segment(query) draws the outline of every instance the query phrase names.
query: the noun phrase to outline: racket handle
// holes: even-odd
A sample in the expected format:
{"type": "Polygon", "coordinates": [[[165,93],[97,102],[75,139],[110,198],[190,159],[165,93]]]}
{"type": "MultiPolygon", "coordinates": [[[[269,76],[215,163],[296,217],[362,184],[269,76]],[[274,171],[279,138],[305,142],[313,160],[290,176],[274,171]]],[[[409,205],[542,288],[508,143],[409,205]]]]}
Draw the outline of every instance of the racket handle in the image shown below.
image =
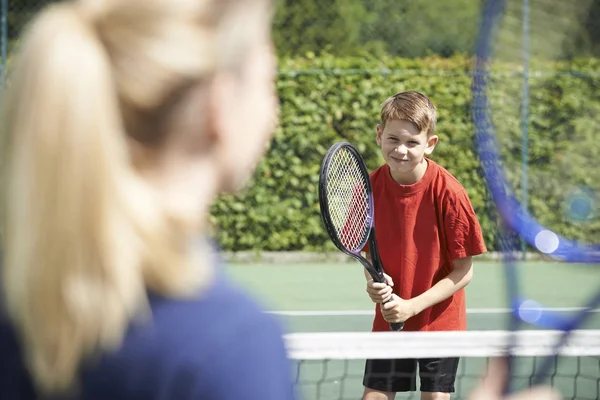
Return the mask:
{"type": "Polygon", "coordinates": [[[404,322],[401,322],[397,323],[390,323],[391,332],[392,331],[400,331],[402,330],[404,326],[404,322]]]}

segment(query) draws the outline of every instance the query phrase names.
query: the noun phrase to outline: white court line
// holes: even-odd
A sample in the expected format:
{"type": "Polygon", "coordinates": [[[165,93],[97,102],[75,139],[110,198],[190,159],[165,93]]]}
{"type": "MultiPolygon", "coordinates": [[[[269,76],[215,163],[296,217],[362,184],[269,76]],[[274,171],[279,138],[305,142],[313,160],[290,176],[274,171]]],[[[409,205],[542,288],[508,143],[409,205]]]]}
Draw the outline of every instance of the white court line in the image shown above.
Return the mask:
{"type": "MultiPolygon", "coordinates": [[[[324,316],[372,316],[375,312],[372,310],[325,310],[321,311],[317,310],[310,310],[308,311],[272,311],[269,313],[286,316],[307,316],[311,317],[324,316]]],[[[506,314],[512,311],[508,308],[472,308],[467,310],[467,314],[506,314]]],[[[587,309],[583,307],[559,307],[555,308],[542,308],[541,311],[560,312],[573,312],[585,310],[587,309]]],[[[600,308],[586,310],[592,313],[600,313],[600,308]]],[[[523,308],[522,311],[540,311],[536,308],[523,308]]]]}

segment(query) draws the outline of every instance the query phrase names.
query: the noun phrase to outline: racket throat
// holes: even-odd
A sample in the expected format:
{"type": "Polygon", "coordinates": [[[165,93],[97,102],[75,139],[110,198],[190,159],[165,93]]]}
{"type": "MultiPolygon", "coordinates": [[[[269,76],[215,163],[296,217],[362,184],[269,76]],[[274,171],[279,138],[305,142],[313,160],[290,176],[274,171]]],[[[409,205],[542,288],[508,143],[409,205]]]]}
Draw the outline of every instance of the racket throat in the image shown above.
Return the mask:
{"type": "Polygon", "coordinates": [[[373,273],[371,275],[375,274],[374,279],[378,282],[387,284],[387,281],[384,275],[384,269],[383,264],[381,260],[379,252],[375,233],[375,229],[376,228],[372,227],[371,232],[369,236],[369,253],[371,258],[372,264],[373,273]]]}

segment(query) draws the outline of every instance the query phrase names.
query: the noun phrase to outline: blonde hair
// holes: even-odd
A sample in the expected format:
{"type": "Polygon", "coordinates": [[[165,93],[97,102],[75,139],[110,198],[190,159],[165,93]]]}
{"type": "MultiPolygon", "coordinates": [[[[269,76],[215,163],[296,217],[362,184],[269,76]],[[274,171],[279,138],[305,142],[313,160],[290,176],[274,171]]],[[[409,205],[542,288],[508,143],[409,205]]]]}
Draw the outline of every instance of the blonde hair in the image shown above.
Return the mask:
{"type": "Polygon", "coordinates": [[[396,94],[388,99],[382,104],[380,119],[383,126],[389,121],[394,119],[410,121],[416,125],[420,132],[427,132],[428,137],[432,136],[435,131],[437,116],[437,110],[433,103],[424,95],[418,92],[412,91],[407,91],[396,94]]]}
{"type": "MultiPolygon", "coordinates": [[[[76,386],[77,371],[86,356],[117,347],[133,317],[146,309],[148,287],[166,295],[182,295],[199,288],[208,277],[189,262],[186,252],[191,226],[168,213],[136,171],[130,145],[159,146],[167,133],[176,110],[190,89],[206,83],[221,68],[237,68],[253,38],[247,30],[267,20],[248,16],[253,12],[266,13],[266,0],[91,0],[56,4],[45,9],[34,20],[21,42],[21,50],[3,102],[1,150],[1,207],[3,251],[2,284],[6,310],[21,337],[26,363],[41,392],[60,392],[76,386]]],[[[203,127],[201,114],[196,122],[203,127]]]]}

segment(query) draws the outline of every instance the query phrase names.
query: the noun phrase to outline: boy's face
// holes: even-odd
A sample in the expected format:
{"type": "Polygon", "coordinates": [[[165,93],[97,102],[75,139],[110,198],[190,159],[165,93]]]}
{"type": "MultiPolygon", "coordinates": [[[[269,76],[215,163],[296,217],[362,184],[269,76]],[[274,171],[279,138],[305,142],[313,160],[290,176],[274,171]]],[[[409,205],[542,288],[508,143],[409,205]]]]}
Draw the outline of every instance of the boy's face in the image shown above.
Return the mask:
{"type": "Polygon", "coordinates": [[[438,137],[434,135],[428,138],[426,132],[420,132],[416,125],[410,121],[393,119],[388,121],[385,126],[377,125],[377,143],[381,148],[382,154],[392,173],[395,174],[410,174],[422,165],[426,155],[431,155],[438,140],[438,137]]]}

